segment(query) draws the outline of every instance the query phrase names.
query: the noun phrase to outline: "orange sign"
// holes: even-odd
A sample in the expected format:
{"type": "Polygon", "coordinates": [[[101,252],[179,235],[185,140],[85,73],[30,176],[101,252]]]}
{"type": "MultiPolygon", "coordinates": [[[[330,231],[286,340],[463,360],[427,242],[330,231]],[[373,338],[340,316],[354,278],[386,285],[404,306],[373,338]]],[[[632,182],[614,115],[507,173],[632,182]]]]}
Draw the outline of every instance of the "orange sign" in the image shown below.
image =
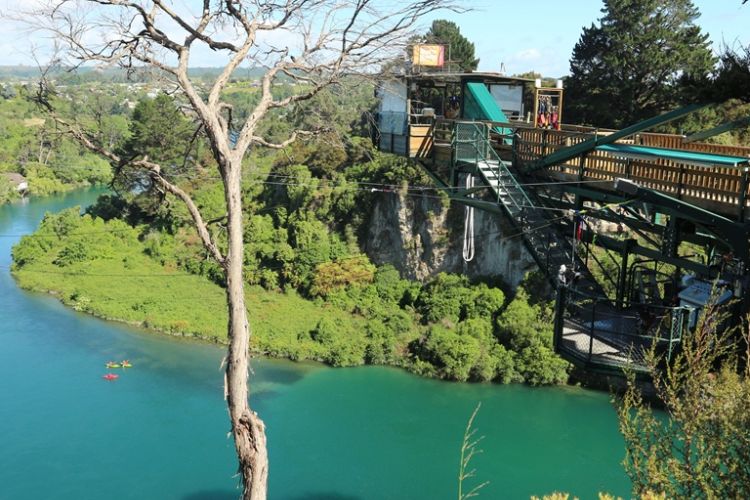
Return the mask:
{"type": "Polygon", "coordinates": [[[445,46],[441,45],[435,45],[419,44],[413,46],[413,64],[416,66],[431,66],[442,67],[444,64],[445,46]]]}

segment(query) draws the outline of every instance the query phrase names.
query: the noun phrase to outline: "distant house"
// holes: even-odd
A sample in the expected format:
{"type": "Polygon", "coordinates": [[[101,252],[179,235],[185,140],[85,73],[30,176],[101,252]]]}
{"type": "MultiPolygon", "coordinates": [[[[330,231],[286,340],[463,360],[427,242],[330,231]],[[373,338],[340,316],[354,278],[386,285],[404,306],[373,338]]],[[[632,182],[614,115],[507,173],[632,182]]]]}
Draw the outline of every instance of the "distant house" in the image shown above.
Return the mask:
{"type": "Polygon", "coordinates": [[[28,189],[28,183],[25,177],[18,173],[4,173],[2,174],[5,178],[16,190],[18,192],[25,193],[28,189]]]}

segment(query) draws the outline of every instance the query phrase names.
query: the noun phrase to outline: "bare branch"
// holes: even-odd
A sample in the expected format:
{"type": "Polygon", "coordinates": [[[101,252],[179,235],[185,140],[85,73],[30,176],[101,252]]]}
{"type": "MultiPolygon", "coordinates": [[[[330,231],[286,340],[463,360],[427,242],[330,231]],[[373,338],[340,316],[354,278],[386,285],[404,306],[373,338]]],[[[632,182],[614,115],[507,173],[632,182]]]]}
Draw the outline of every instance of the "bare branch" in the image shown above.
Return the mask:
{"type": "Polygon", "coordinates": [[[104,157],[120,168],[127,165],[148,171],[154,181],[166,191],[178,197],[186,206],[193,220],[194,225],[205,247],[216,261],[223,266],[225,262],[225,258],[221,253],[211,236],[200,212],[190,196],[183,190],[163,177],[161,173],[161,166],[148,160],[148,157],[130,161],[96,144],[92,138],[80,128],[69,123],[55,114],[51,114],[52,119],[59,125],[63,127],[66,133],[72,136],[82,145],[91,151],[104,157]]]}
{"type": "Polygon", "coordinates": [[[148,157],[144,157],[143,159],[131,162],[132,166],[144,168],[149,171],[152,179],[156,182],[164,189],[178,198],[184,203],[192,218],[196,229],[202,241],[205,248],[218,263],[223,266],[225,265],[225,258],[221,253],[211,236],[200,212],[190,195],[176,185],[170,182],[163,177],[161,173],[161,167],[157,164],[148,161],[148,157]]]}
{"type": "Polygon", "coordinates": [[[153,0],[155,5],[181,26],[181,27],[190,34],[183,44],[184,47],[189,47],[195,39],[201,40],[213,50],[228,50],[234,52],[238,52],[239,48],[232,43],[219,41],[205,35],[204,31],[210,20],[210,4],[209,0],[204,0],[202,17],[197,27],[193,27],[160,0],[153,0]]]}
{"type": "Polygon", "coordinates": [[[252,142],[271,149],[282,149],[292,144],[300,137],[311,137],[317,133],[321,133],[323,129],[317,131],[301,130],[297,130],[292,133],[288,139],[279,143],[273,143],[259,136],[252,136],[252,142]]]}

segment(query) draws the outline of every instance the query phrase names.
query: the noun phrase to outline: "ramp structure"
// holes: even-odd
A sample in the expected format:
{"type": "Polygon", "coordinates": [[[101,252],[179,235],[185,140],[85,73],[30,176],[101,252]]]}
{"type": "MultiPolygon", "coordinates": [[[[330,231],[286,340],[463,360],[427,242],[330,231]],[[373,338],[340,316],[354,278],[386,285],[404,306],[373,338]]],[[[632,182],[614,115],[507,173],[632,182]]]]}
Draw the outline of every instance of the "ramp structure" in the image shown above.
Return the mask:
{"type": "Polygon", "coordinates": [[[650,133],[648,129],[691,113],[703,106],[691,106],[660,115],[618,131],[566,126],[559,130],[538,127],[524,120],[522,97],[515,105],[506,99],[529,82],[472,74],[450,77],[420,75],[416,81],[405,80],[407,106],[422,84],[434,95],[461,94],[461,107],[452,119],[432,105],[428,116],[406,110],[404,155],[414,159],[454,201],[495,213],[507,220],[524,241],[525,248],[557,291],[554,343],[558,353],[585,370],[620,372],[624,366],[645,371],[645,353],[652,348],[670,358],[690,331],[700,310],[712,301],[735,301],[737,319],[750,308],[750,148],[702,144],[679,136],[650,133]],[[479,179],[481,185],[468,189],[460,181],[469,174],[479,179]],[[509,117],[505,108],[522,110],[509,117]]]}
{"type": "MultiPolygon", "coordinates": [[[[466,92],[464,98],[464,117],[472,120],[505,123],[509,123],[509,120],[500,108],[484,83],[480,82],[467,82],[465,86],[466,92]]],[[[509,128],[495,127],[495,131],[503,136],[507,136],[513,131],[509,128]]],[[[507,144],[512,144],[512,138],[504,137],[503,141],[507,144]]]]}

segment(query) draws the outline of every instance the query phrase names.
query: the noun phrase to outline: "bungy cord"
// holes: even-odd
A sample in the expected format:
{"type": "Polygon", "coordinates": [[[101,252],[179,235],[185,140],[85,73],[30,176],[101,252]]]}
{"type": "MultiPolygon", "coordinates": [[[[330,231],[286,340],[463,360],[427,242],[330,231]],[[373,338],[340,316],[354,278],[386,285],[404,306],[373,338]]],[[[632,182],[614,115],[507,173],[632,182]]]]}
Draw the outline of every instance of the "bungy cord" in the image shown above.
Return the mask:
{"type": "MultiPolygon", "coordinates": [[[[465,219],[463,245],[463,258],[465,262],[469,262],[473,259],[475,254],[474,235],[474,207],[470,206],[465,206],[465,219]]],[[[474,187],[474,182],[473,175],[467,175],[465,185],[467,190],[474,187]]]]}

